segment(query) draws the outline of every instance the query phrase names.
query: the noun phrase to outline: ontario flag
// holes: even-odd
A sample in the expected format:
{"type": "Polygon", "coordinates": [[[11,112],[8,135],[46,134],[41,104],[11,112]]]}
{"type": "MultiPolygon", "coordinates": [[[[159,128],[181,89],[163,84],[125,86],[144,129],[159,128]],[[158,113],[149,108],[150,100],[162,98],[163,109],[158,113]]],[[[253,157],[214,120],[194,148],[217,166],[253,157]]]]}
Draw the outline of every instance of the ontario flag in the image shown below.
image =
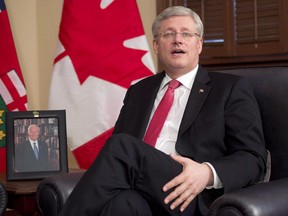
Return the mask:
{"type": "Polygon", "coordinates": [[[4,0],[0,0],[0,100],[0,128],[0,171],[6,171],[6,154],[4,126],[4,112],[7,108],[8,111],[20,111],[27,110],[27,101],[26,90],[20,67],[17,56],[12,34],[8,17],[5,5],[4,0]]]}
{"type": "Polygon", "coordinates": [[[50,109],[66,109],[66,115],[68,144],[76,159],[80,168],[88,169],[105,143],[108,137],[112,134],[114,125],[120,111],[127,88],[134,82],[145,77],[155,73],[153,62],[142,24],[136,1],[137,0],[64,0],[62,16],[60,25],[59,40],[57,55],[55,59],[50,91],[49,106],[50,109]]]}

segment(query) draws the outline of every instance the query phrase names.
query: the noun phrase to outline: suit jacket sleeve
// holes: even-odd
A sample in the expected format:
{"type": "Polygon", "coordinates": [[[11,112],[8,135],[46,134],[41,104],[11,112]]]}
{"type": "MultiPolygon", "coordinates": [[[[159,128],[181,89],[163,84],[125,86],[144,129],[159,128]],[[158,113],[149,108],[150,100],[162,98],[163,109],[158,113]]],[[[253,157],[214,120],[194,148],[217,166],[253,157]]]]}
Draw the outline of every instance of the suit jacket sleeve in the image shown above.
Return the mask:
{"type": "Polygon", "coordinates": [[[225,152],[224,157],[221,157],[211,162],[224,184],[224,191],[227,192],[235,190],[257,182],[263,178],[265,172],[266,152],[259,108],[256,100],[254,96],[253,90],[249,83],[245,79],[239,78],[232,87],[229,96],[225,105],[225,135],[224,139],[225,145],[225,152]]]}

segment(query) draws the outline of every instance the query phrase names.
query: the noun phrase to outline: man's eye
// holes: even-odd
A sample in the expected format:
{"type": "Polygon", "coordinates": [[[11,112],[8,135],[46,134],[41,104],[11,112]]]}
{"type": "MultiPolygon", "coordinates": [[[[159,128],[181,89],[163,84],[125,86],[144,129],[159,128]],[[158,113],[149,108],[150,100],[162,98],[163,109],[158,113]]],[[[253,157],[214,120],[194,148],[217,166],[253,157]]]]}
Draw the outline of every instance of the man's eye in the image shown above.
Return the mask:
{"type": "Polygon", "coordinates": [[[170,38],[174,37],[175,33],[171,32],[166,32],[168,33],[164,33],[163,36],[165,38],[170,38]]]}
{"type": "Polygon", "coordinates": [[[191,37],[192,36],[191,33],[187,32],[182,32],[182,36],[185,37],[191,37]]]}

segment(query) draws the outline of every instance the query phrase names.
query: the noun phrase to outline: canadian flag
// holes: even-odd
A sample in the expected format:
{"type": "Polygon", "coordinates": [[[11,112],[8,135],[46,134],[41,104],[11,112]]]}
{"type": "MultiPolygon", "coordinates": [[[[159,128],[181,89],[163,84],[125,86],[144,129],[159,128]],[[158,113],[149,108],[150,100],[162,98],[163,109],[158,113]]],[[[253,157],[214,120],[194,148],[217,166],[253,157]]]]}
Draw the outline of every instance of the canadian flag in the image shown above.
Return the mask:
{"type": "Polygon", "coordinates": [[[113,131],[113,127],[120,111],[127,88],[134,82],[144,77],[152,75],[155,71],[149,47],[145,36],[137,5],[136,0],[64,0],[61,24],[60,23],[59,43],[51,83],[49,103],[49,109],[66,109],[68,144],[74,155],[80,167],[85,169],[89,167],[113,131]]]}
{"type": "MultiPolygon", "coordinates": [[[[0,95],[4,102],[5,107],[9,111],[22,111],[27,110],[27,99],[26,90],[20,67],[17,56],[12,34],[9,21],[8,16],[4,2],[4,0],[0,0],[0,95]]],[[[6,149],[3,141],[6,136],[1,129],[0,132],[0,171],[6,171],[6,149]]],[[[3,110],[4,109],[0,108],[0,115],[3,116],[3,110]]],[[[0,126],[5,123],[1,120],[0,121],[0,126]]]]}

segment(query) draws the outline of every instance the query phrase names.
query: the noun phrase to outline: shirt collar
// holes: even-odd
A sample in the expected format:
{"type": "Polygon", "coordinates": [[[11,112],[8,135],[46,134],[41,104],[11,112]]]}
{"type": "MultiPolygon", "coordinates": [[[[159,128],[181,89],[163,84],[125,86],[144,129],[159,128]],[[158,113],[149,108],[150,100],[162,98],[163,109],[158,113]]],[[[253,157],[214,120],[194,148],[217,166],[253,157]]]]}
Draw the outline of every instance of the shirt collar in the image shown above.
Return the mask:
{"type": "Polygon", "coordinates": [[[36,144],[37,145],[38,145],[38,141],[36,141],[38,140],[34,141],[29,138],[30,143],[33,145],[35,142],[36,144]]]}
{"type": "MultiPolygon", "coordinates": [[[[196,76],[197,70],[198,72],[199,65],[197,64],[195,68],[191,71],[182,76],[177,79],[182,85],[190,90],[192,89],[192,86],[194,82],[196,76]]],[[[166,84],[172,80],[166,73],[165,76],[161,84],[160,89],[162,90],[166,85],[166,84]]]]}

